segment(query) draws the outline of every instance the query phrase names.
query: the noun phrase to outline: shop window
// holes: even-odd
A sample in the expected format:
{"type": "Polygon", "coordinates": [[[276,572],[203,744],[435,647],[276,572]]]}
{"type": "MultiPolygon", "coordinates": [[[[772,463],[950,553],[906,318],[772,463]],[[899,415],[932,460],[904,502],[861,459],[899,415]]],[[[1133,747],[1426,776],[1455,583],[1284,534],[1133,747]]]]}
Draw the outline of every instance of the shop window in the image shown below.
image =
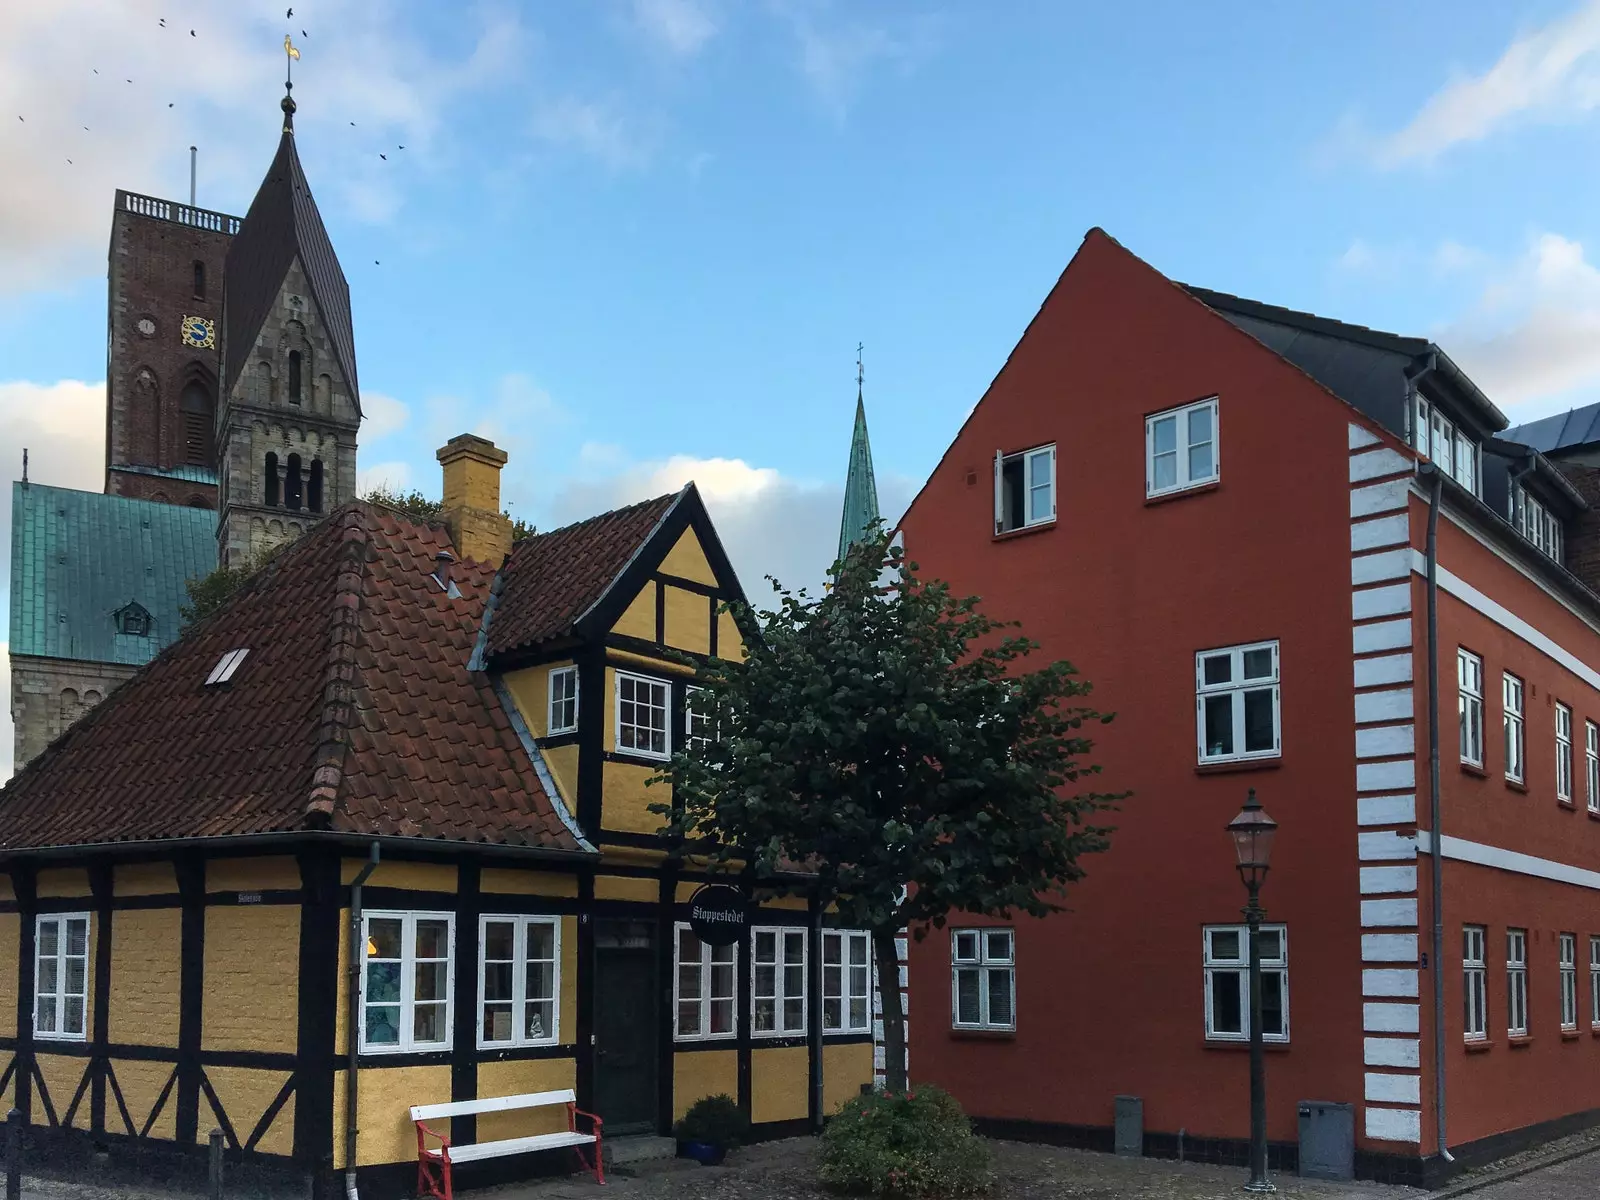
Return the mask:
{"type": "Polygon", "coordinates": [[[479,959],[479,994],[481,1006],[478,1039],[480,1048],[518,1046],[552,1045],[558,1042],[560,953],[560,918],[552,916],[484,916],[480,920],[479,959]]]}
{"type": "Polygon", "coordinates": [[[824,1033],[870,1033],[871,969],[871,951],[869,934],[865,932],[824,930],[822,934],[823,973],[822,1016],[824,1033]]]}
{"type": "Polygon", "coordinates": [[[675,930],[674,1034],[678,1041],[691,1041],[732,1038],[737,1034],[735,1015],[737,968],[737,945],[710,946],[700,940],[687,923],[679,923],[675,930]]]}
{"type": "Polygon", "coordinates": [[[752,1032],[760,1036],[780,1036],[801,1035],[806,1032],[806,964],[807,932],[801,928],[758,928],[752,930],[752,1032]]]}
{"type": "Polygon", "coordinates": [[[453,915],[446,913],[371,911],[363,914],[362,983],[360,999],[359,1044],[362,1053],[401,1052],[450,1048],[453,1022],[453,915]]]}

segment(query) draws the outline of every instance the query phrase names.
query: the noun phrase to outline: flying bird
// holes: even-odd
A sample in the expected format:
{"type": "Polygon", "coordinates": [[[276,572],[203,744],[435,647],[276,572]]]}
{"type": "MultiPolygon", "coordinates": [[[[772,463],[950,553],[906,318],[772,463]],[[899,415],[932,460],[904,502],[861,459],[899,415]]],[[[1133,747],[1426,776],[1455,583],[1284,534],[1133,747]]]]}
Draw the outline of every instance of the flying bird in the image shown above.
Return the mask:
{"type": "Polygon", "coordinates": [[[174,107],[174,103],[170,102],[169,101],[169,106],[168,104],[169,109],[174,107]]]}
{"type": "Polygon", "coordinates": [[[404,145],[403,144],[398,146],[398,149],[401,150],[405,149],[404,145]]]}
{"type": "Polygon", "coordinates": [[[380,265],[379,260],[374,260],[374,264],[376,265],[380,265]]]}
{"type": "Polygon", "coordinates": [[[292,19],[294,10],[291,6],[286,13],[286,19],[292,19]]]}
{"type": "Polygon", "coordinates": [[[159,24],[161,27],[165,27],[165,18],[159,19],[159,24]]]}
{"type": "Polygon", "coordinates": [[[195,37],[196,36],[195,31],[196,30],[191,29],[190,31],[191,37],[195,37]]]}
{"type": "Polygon", "coordinates": [[[380,152],[380,158],[387,162],[387,156],[380,152]]]}

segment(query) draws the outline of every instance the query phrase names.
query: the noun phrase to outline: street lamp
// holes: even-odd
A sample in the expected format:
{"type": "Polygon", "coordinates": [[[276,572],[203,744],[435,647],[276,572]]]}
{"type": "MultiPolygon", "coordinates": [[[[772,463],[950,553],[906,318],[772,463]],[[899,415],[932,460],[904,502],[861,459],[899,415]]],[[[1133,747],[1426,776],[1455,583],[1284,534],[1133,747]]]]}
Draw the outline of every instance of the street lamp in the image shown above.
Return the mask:
{"type": "Polygon", "coordinates": [[[1277,825],[1262,808],[1252,787],[1243,809],[1227,827],[1234,843],[1238,870],[1248,892],[1248,902],[1243,911],[1248,927],[1249,957],[1248,964],[1250,1039],[1250,1096],[1251,1118],[1250,1179],[1243,1190],[1260,1193],[1276,1192],[1276,1187],[1267,1179],[1267,1156],[1259,926],[1265,913],[1259,902],[1259,893],[1269,867],[1271,849],[1277,825]]]}

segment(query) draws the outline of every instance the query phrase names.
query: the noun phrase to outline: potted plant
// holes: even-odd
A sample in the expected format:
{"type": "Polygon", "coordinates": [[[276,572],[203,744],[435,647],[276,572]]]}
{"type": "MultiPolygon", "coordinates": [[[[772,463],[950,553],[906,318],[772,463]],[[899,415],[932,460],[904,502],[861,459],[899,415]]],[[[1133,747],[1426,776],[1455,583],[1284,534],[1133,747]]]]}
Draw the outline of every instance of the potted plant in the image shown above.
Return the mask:
{"type": "Polygon", "coordinates": [[[748,1131],[749,1119],[728,1094],[718,1094],[698,1099],[673,1128],[679,1156],[692,1159],[704,1165],[718,1165],[725,1159],[728,1150],[738,1145],[748,1131]]]}

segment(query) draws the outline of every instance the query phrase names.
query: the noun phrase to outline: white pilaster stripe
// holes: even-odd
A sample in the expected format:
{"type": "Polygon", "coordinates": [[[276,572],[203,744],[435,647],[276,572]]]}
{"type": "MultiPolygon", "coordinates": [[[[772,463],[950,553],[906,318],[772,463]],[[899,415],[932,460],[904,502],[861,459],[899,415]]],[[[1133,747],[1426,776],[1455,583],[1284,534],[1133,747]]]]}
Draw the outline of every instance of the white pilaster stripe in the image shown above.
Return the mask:
{"type": "Polygon", "coordinates": [[[1411,1104],[1420,1104],[1420,1076],[1401,1074],[1366,1072],[1364,1095],[1366,1100],[1388,1103],[1411,1104]]]}
{"type": "Polygon", "coordinates": [[[1392,449],[1384,447],[1352,455],[1349,464],[1349,478],[1352,483],[1412,472],[1411,461],[1392,449]]]}
{"type": "MultiPolygon", "coordinates": [[[[1357,724],[1371,724],[1407,720],[1411,720],[1414,715],[1414,699],[1412,687],[1405,687],[1375,692],[1358,693],[1354,700],[1354,716],[1357,724]]],[[[1356,660],[1357,676],[1361,674],[1361,668],[1364,661],[1385,661],[1381,660],[1356,660]]]]}
{"type": "Polygon", "coordinates": [[[1391,831],[1361,831],[1358,835],[1359,858],[1364,862],[1395,860],[1410,860],[1416,857],[1417,847],[1415,837],[1403,836],[1391,831]]]}
{"type": "Polygon", "coordinates": [[[1408,544],[1410,540],[1409,517],[1404,512],[1353,523],[1351,529],[1351,551],[1358,552],[1388,546],[1408,544]]]}
{"type": "Polygon", "coordinates": [[[1350,517],[1354,519],[1407,508],[1410,484],[1409,477],[1355,488],[1350,493],[1350,517]]]}
{"type": "Polygon", "coordinates": [[[1411,609],[1411,590],[1408,583],[1367,589],[1352,593],[1352,618],[1357,621],[1386,616],[1409,613],[1411,609]]]}
{"type": "Polygon", "coordinates": [[[1421,1143],[1421,1115],[1419,1110],[1409,1109],[1377,1108],[1367,1106],[1364,1112],[1365,1135],[1372,1140],[1421,1143]]]}
{"type": "Polygon", "coordinates": [[[1362,900],[1361,905],[1361,923],[1364,928],[1416,928],[1418,921],[1418,902],[1414,899],[1381,899],[1377,900],[1362,900]]]}
{"type": "Polygon", "coordinates": [[[1357,729],[1355,735],[1356,755],[1358,759],[1389,758],[1416,753],[1416,738],[1414,725],[1408,724],[1402,725],[1357,729]]]}
{"type": "Polygon", "coordinates": [[[1413,789],[1415,785],[1415,760],[1409,760],[1394,762],[1365,762],[1357,764],[1357,792],[1394,792],[1413,789]]]}
{"type": "Polygon", "coordinates": [[[1404,648],[1409,650],[1412,645],[1411,620],[1408,618],[1356,626],[1353,630],[1353,653],[1362,654],[1404,648]]]}
{"type": "Polygon", "coordinates": [[[1366,688],[1401,683],[1408,684],[1413,681],[1413,658],[1409,652],[1355,660],[1353,666],[1353,679],[1355,688],[1366,688]]]}
{"type": "MultiPolygon", "coordinates": [[[[1600,890],[1600,872],[1594,871],[1485,844],[1445,835],[1441,839],[1443,858],[1465,862],[1596,890],[1600,890]]],[[[1433,842],[1431,831],[1419,830],[1416,835],[1416,844],[1421,853],[1431,853],[1433,842]]]]}
{"type": "Polygon", "coordinates": [[[1380,1002],[1365,1002],[1363,1006],[1364,1030],[1370,1033],[1419,1033],[1419,1004],[1380,1002]]]}
{"type": "Polygon", "coordinates": [[[1357,798],[1358,824],[1365,826],[1413,825],[1415,821],[1415,793],[1389,796],[1366,796],[1357,798]]]}
{"type": "Polygon", "coordinates": [[[1362,960],[1369,963],[1418,963],[1418,937],[1415,933],[1405,934],[1394,933],[1390,934],[1363,934],[1361,938],[1362,960]]]}
{"type": "Polygon", "coordinates": [[[1354,587],[1388,580],[1407,578],[1410,573],[1410,551],[1404,547],[1353,558],[1351,564],[1351,582],[1354,587]]]}
{"type": "Polygon", "coordinates": [[[1362,866],[1360,870],[1360,891],[1364,895],[1399,893],[1413,893],[1417,891],[1417,869],[1413,866],[1362,866]]]}
{"type": "Polygon", "coordinates": [[[1376,997],[1418,998],[1419,994],[1419,972],[1415,969],[1378,968],[1362,970],[1363,996],[1376,997]]]}
{"type": "Polygon", "coordinates": [[[1364,1042],[1364,1066],[1420,1067],[1420,1048],[1418,1039],[1387,1037],[1365,1037],[1364,1042]]]}
{"type": "Polygon", "coordinates": [[[1350,423],[1348,427],[1348,449],[1353,452],[1372,445],[1380,444],[1382,439],[1361,425],[1350,423]]]}

